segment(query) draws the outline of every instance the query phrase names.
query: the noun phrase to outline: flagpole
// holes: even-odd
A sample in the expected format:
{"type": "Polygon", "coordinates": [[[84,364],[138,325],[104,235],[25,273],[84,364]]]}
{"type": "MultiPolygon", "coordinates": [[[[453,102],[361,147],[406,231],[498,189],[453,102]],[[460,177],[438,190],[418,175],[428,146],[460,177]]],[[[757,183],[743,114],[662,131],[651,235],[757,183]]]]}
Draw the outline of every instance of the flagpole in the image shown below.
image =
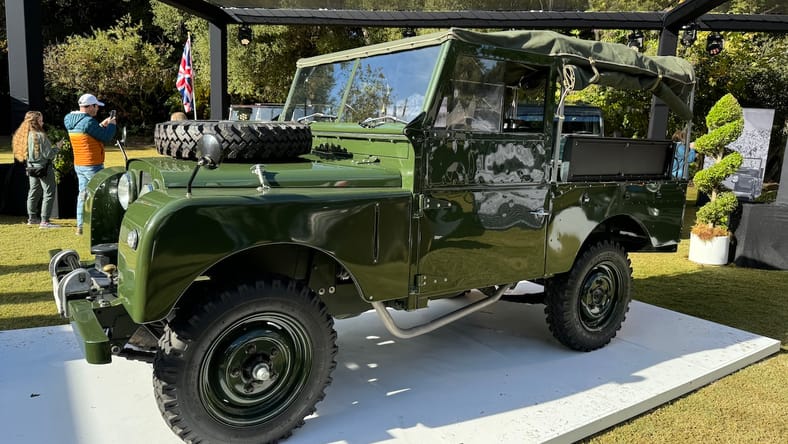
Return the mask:
{"type": "Polygon", "coordinates": [[[194,65],[192,56],[193,50],[190,38],[190,32],[187,32],[187,39],[189,43],[190,48],[189,55],[189,65],[191,66],[192,74],[192,100],[193,108],[194,120],[197,120],[197,116],[196,111],[197,107],[196,98],[196,77],[195,73],[196,73],[194,65]]]}

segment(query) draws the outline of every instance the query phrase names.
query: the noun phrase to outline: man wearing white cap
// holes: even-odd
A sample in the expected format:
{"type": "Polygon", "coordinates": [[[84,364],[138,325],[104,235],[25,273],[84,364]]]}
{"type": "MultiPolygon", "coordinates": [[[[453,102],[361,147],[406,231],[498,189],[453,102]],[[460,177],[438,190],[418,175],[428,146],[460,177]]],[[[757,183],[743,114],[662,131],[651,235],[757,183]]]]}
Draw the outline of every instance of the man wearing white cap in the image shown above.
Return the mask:
{"type": "Polygon", "coordinates": [[[109,117],[99,123],[95,118],[99,108],[105,106],[93,94],[84,94],[78,99],[79,111],[73,111],[65,116],[64,123],[68,132],[74,155],[74,167],[78,178],[79,190],[77,202],[77,227],[76,234],[81,235],[83,222],[83,208],[87,184],[94,175],[103,168],[104,158],[104,143],[110,142],[116,131],[116,121],[114,117],[109,117]]]}

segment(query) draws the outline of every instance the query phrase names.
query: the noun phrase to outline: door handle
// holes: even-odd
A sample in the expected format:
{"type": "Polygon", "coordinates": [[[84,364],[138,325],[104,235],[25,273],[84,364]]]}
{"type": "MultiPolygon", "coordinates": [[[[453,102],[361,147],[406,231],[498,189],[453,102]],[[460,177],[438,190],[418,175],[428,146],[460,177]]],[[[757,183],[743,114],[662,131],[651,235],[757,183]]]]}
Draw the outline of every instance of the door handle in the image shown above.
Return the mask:
{"type": "Polygon", "coordinates": [[[541,208],[537,210],[530,211],[530,215],[531,214],[538,217],[545,217],[549,215],[549,211],[548,213],[544,208],[541,208]]]}

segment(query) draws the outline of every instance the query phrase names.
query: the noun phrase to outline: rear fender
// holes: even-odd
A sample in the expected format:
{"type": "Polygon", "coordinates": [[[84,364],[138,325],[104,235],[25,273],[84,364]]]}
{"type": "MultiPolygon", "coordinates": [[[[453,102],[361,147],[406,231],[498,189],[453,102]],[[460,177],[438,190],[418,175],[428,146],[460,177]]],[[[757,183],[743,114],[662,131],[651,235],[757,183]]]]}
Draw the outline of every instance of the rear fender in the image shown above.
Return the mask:
{"type": "Polygon", "coordinates": [[[553,214],[548,225],[546,244],[546,254],[545,277],[568,271],[584,246],[600,238],[618,241],[627,251],[675,251],[679,241],[684,202],[682,185],[674,183],[613,183],[562,186],[553,201],[553,214]]]}

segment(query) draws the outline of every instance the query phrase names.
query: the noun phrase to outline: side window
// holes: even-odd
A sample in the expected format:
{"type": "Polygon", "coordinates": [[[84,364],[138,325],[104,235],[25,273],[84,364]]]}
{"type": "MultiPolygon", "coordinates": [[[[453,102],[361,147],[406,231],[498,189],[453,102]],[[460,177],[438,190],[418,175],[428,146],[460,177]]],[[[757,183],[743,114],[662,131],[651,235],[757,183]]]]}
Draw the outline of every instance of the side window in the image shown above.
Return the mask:
{"type": "Polygon", "coordinates": [[[507,85],[506,92],[504,130],[514,132],[543,133],[545,128],[545,112],[547,81],[549,73],[548,68],[519,65],[515,67],[510,71],[515,77],[519,75],[519,79],[515,82],[507,85]]]}
{"type": "Polygon", "coordinates": [[[441,100],[437,118],[434,127],[439,128],[477,132],[499,132],[502,127],[502,120],[503,101],[505,88],[503,78],[505,62],[466,56],[459,56],[457,61],[452,78],[441,100]]]}
{"type": "Polygon", "coordinates": [[[508,131],[543,133],[545,126],[545,105],[549,68],[526,65],[507,61],[502,61],[466,56],[461,56],[457,59],[452,78],[441,99],[434,127],[475,132],[493,132],[508,131]]]}
{"type": "Polygon", "coordinates": [[[476,132],[498,132],[501,127],[501,109],[504,87],[500,85],[468,81],[458,80],[453,82],[453,95],[450,101],[452,106],[446,118],[446,124],[449,129],[463,129],[476,132]]]}

